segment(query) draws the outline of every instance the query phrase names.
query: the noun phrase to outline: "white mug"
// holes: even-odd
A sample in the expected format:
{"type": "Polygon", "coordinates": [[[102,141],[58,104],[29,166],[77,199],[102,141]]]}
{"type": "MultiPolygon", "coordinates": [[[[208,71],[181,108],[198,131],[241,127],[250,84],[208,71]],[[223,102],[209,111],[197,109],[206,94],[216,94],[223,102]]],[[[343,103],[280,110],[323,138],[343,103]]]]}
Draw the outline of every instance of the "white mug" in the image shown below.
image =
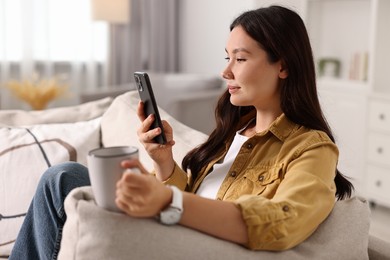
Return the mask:
{"type": "Polygon", "coordinates": [[[92,189],[97,205],[105,209],[112,211],[121,212],[121,210],[115,205],[116,191],[116,183],[121,179],[122,175],[125,170],[120,165],[123,160],[138,158],[138,148],[133,146],[119,146],[117,147],[110,147],[100,148],[89,151],[87,159],[89,173],[92,189]]]}

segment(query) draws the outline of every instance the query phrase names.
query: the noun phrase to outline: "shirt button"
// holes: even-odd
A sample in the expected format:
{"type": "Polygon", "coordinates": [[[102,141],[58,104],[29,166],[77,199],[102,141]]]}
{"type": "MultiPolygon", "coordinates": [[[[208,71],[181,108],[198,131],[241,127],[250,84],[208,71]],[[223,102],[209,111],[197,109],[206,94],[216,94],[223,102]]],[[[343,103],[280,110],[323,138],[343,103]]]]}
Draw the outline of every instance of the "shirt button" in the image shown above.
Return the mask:
{"type": "Polygon", "coordinates": [[[259,176],[258,180],[261,182],[265,181],[264,180],[264,176],[262,175],[260,176],[259,176]]]}
{"type": "Polygon", "coordinates": [[[232,171],[230,174],[231,177],[236,177],[237,174],[236,171],[232,171]]]}
{"type": "Polygon", "coordinates": [[[246,149],[252,149],[253,147],[254,146],[250,143],[248,143],[246,147],[248,148],[246,149]]]}
{"type": "Polygon", "coordinates": [[[289,210],[289,206],[285,205],[285,207],[284,205],[282,209],[284,212],[288,212],[289,210]]]}

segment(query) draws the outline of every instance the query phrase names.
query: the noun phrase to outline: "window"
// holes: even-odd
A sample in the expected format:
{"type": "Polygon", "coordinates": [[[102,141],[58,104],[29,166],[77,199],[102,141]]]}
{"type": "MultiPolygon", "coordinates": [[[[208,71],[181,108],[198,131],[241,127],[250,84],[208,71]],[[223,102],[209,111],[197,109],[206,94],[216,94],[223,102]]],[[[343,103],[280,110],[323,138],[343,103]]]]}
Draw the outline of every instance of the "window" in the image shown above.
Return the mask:
{"type": "Polygon", "coordinates": [[[108,32],[107,23],[92,21],[90,13],[90,0],[0,0],[0,61],[21,61],[25,60],[46,61],[95,61],[102,62],[106,60],[108,44],[107,36],[108,32]]]}

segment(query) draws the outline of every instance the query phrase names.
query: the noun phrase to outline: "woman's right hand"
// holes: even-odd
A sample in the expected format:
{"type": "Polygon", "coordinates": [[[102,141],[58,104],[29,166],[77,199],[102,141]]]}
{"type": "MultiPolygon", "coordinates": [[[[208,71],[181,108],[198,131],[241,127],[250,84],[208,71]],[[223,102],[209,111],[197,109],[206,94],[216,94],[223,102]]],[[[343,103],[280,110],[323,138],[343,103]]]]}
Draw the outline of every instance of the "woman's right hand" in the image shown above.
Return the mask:
{"type": "Polygon", "coordinates": [[[156,143],[153,139],[161,133],[161,128],[150,129],[151,126],[155,119],[155,115],[150,115],[145,118],[144,109],[144,103],[140,101],[137,108],[137,114],[141,122],[141,125],[138,129],[137,133],[139,140],[142,144],[149,155],[154,162],[157,178],[163,181],[167,179],[172,173],[174,169],[174,163],[172,151],[172,147],[175,143],[173,139],[173,132],[172,128],[166,120],[162,120],[164,131],[166,137],[167,143],[163,145],[156,143]]]}

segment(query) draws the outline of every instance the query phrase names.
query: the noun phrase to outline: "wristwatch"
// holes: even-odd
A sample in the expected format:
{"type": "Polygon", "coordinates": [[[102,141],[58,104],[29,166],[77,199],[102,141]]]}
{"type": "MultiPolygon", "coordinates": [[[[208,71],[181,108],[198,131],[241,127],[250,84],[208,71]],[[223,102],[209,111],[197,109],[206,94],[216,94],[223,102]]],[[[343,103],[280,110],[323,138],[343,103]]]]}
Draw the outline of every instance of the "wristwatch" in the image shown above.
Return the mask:
{"type": "Polygon", "coordinates": [[[167,225],[172,225],[176,224],[180,221],[183,211],[183,196],[182,191],[177,188],[176,186],[172,186],[168,185],[169,189],[170,187],[173,193],[172,196],[172,201],[170,205],[162,211],[160,213],[159,218],[161,223],[167,225]]]}

